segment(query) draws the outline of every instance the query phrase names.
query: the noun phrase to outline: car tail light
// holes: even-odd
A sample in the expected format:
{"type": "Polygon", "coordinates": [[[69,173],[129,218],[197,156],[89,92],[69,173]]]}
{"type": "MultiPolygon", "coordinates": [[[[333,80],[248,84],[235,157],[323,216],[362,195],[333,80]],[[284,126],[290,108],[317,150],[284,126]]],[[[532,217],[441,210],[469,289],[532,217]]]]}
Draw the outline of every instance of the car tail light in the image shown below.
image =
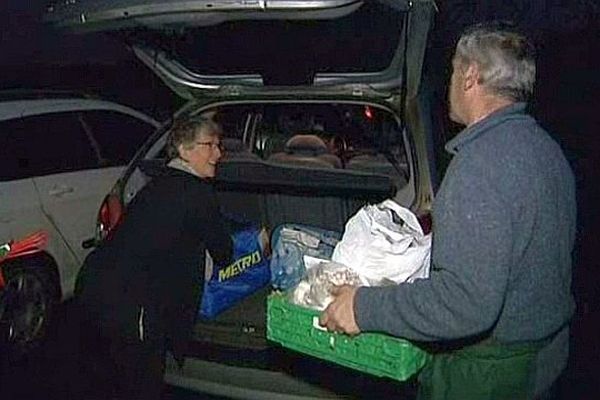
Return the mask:
{"type": "Polygon", "coordinates": [[[417,215],[417,218],[419,222],[424,233],[424,234],[428,234],[431,232],[432,228],[432,218],[431,213],[427,212],[422,214],[417,215]]]}
{"type": "Polygon", "coordinates": [[[99,211],[98,218],[97,232],[100,240],[104,239],[110,236],[116,227],[122,220],[124,213],[124,207],[118,195],[114,194],[107,195],[102,204],[99,211]]]}

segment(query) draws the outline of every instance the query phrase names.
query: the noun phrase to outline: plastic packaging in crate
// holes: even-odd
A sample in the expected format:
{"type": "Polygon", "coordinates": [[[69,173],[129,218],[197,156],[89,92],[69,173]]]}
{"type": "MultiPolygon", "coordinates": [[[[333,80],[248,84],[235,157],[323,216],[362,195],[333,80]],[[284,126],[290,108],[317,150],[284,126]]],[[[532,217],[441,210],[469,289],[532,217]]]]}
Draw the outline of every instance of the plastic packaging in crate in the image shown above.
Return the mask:
{"type": "Polygon", "coordinates": [[[290,303],[286,297],[279,292],[275,292],[268,297],[267,338],[286,347],[319,358],[327,360],[364,372],[381,377],[387,377],[401,381],[406,380],[419,371],[429,359],[429,354],[405,340],[378,333],[362,333],[354,338],[344,334],[331,333],[318,325],[319,311],[309,309],[290,303]]]}

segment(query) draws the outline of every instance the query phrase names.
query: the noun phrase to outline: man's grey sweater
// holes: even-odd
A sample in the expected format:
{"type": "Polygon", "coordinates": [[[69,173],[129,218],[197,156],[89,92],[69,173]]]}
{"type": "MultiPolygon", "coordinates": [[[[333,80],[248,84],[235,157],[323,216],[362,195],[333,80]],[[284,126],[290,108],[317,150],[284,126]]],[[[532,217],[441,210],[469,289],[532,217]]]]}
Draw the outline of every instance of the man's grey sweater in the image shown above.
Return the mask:
{"type": "Polygon", "coordinates": [[[537,358],[544,363],[554,363],[553,367],[538,371],[537,386],[540,390],[553,381],[566,364],[568,340],[568,323],[575,307],[571,292],[571,254],[575,237],[576,209],[574,179],[570,168],[560,148],[525,110],[525,104],[517,103],[497,111],[463,131],[446,145],[446,150],[454,155],[433,204],[433,231],[432,264],[430,279],[390,287],[358,289],[355,299],[355,314],[360,330],[386,332],[396,336],[422,341],[439,341],[464,338],[488,332],[500,343],[512,343],[547,338],[558,332],[562,332],[537,358]]]}

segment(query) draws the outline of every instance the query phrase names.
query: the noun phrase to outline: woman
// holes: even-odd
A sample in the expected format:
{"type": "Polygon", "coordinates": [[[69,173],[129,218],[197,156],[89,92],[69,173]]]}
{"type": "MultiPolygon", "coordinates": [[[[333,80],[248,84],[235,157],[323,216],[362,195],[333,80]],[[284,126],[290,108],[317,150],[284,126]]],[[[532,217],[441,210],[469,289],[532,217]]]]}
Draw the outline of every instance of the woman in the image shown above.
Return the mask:
{"type": "MultiPolygon", "coordinates": [[[[139,192],[128,208],[125,218],[115,231],[113,236],[88,256],[77,280],[76,295],[86,329],[85,336],[93,338],[93,343],[84,339],[90,346],[84,350],[87,360],[91,357],[100,368],[118,398],[156,399],[161,396],[165,352],[168,348],[181,364],[190,337],[203,285],[206,249],[218,264],[227,264],[232,251],[231,240],[222,222],[216,197],[211,182],[222,154],[220,139],[221,128],[210,119],[199,118],[174,124],[168,138],[167,151],[171,159],[164,170],[139,192]],[[90,351],[99,356],[88,355],[90,351]]],[[[96,378],[95,390],[102,385],[96,378]]],[[[93,376],[103,375],[94,371],[93,376]]]]}

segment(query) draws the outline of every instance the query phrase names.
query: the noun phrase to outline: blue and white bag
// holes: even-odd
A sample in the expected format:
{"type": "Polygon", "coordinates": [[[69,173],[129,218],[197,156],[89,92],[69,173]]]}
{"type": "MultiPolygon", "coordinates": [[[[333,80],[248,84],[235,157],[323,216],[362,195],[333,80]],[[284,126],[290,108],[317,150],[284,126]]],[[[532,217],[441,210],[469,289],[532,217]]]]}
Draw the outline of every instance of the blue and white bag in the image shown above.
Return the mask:
{"type": "Polygon", "coordinates": [[[274,229],[271,240],[272,254],[270,265],[272,286],[277,289],[286,290],[293,288],[303,279],[306,273],[306,268],[303,257],[306,255],[323,259],[330,259],[336,245],[341,237],[340,233],[311,226],[296,224],[283,224],[274,229]]]}
{"type": "Polygon", "coordinates": [[[260,241],[261,228],[254,226],[250,226],[236,232],[232,235],[233,247],[233,262],[225,266],[212,265],[212,259],[207,252],[207,271],[212,266],[212,272],[209,277],[205,279],[204,290],[199,315],[206,319],[212,319],[246,297],[267,285],[270,279],[269,260],[265,255],[260,241]]]}

